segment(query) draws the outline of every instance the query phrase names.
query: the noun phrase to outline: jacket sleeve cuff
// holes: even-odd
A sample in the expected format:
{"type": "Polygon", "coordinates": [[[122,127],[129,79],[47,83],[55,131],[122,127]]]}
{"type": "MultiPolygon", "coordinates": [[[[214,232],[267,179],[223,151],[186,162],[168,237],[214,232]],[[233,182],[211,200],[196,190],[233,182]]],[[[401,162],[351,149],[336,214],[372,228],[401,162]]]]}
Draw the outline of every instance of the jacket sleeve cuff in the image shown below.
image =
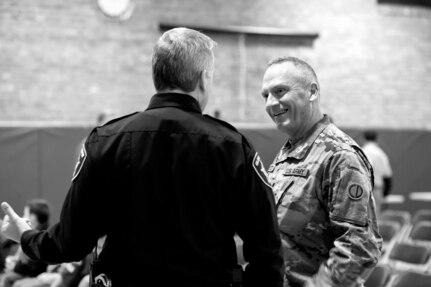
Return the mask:
{"type": "Polygon", "coordinates": [[[33,246],[34,238],[40,231],[36,230],[26,230],[21,236],[20,243],[21,241],[21,247],[25,254],[34,260],[40,260],[36,254],[32,247],[33,246]]]}

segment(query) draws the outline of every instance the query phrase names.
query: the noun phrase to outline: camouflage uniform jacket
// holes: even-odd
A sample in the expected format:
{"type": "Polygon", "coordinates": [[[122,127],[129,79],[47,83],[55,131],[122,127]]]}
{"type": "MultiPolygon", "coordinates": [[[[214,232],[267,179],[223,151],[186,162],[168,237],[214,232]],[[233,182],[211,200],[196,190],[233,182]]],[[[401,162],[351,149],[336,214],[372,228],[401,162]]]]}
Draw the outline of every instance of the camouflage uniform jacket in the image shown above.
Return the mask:
{"type": "Polygon", "coordinates": [[[373,183],[372,168],[357,143],[325,118],[318,122],[306,136],[295,143],[288,141],[276,157],[269,169],[269,180],[272,185],[277,205],[277,213],[283,245],[286,273],[287,280],[298,283],[291,286],[301,286],[306,281],[315,286],[361,286],[376,264],[381,254],[382,239],[378,231],[374,198],[371,192],[373,183]]]}

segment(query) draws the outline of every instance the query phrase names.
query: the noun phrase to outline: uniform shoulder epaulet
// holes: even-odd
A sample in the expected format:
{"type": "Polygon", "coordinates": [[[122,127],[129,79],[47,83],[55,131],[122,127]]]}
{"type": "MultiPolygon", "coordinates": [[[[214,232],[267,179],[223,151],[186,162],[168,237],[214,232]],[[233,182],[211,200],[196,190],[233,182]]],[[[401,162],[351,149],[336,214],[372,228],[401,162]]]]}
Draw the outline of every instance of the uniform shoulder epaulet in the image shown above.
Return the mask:
{"type": "Polygon", "coordinates": [[[125,115],[112,119],[108,121],[104,124],[101,126],[105,126],[116,122],[121,120],[132,116],[138,113],[139,112],[135,112],[125,115]]]}
{"type": "Polygon", "coordinates": [[[205,114],[204,117],[208,118],[209,119],[213,120],[219,123],[233,131],[238,132],[238,131],[235,127],[228,123],[224,121],[205,114]]]}

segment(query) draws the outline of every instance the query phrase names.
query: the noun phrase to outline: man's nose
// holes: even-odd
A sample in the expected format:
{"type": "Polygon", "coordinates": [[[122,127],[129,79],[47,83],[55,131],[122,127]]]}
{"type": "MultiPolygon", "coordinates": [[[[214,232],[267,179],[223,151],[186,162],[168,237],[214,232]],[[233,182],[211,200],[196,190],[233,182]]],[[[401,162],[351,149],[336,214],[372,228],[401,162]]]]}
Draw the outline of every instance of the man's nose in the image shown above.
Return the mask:
{"type": "Polygon", "coordinates": [[[269,92],[266,102],[266,106],[269,106],[267,107],[271,106],[278,105],[278,100],[270,93],[269,92]]]}

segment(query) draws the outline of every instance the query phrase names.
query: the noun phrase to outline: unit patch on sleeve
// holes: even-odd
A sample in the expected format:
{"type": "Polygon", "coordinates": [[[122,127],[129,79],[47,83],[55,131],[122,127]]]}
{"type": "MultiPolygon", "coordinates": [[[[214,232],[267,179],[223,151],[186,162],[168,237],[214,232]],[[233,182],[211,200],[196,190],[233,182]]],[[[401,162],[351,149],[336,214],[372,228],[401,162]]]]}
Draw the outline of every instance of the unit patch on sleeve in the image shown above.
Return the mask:
{"type": "Polygon", "coordinates": [[[353,200],[358,200],[363,196],[364,192],[363,188],[360,185],[356,184],[351,184],[348,188],[348,196],[353,200]]]}
{"type": "Polygon", "coordinates": [[[260,158],[260,157],[257,152],[256,153],[253,159],[253,167],[256,172],[261,179],[267,186],[271,188],[271,186],[268,182],[268,175],[260,158]]]}
{"type": "Polygon", "coordinates": [[[77,177],[80,172],[85,161],[87,156],[87,153],[85,148],[85,144],[83,144],[80,152],[78,160],[75,166],[73,174],[72,181],[74,181],[76,177],[77,177]]]}

